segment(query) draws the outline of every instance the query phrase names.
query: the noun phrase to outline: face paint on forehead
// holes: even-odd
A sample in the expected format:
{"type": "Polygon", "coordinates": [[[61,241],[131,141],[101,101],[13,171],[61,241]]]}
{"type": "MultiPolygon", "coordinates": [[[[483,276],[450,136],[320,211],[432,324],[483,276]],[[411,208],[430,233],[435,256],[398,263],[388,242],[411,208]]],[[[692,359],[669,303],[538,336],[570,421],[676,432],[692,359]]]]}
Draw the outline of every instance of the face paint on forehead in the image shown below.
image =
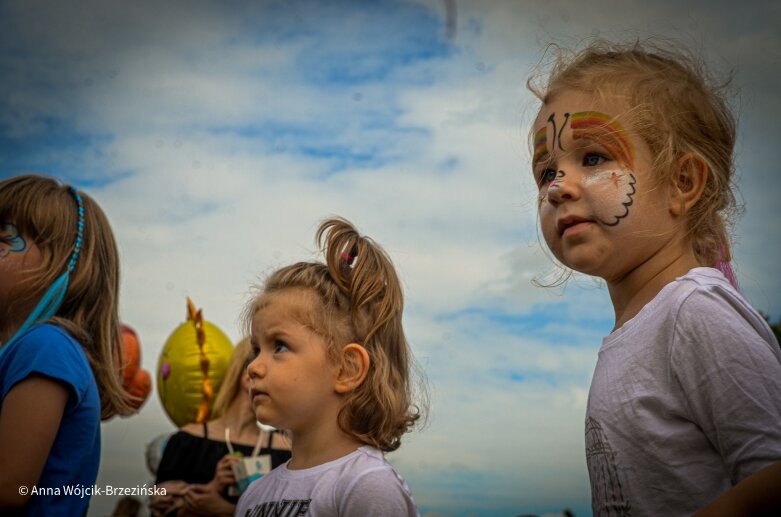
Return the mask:
{"type": "Polygon", "coordinates": [[[535,168],[539,162],[543,161],[558,144],[560,150],[564,151],[561,142],[561,134],[565,128],[570,115],[569,113],[565,113],[563,123],[557,131],[556,117],[556,113],[552,112],[549,116],[545,125],[539,129],[534,134],[533,147],[533,155],[532,164],[535,168]],[[551,143],[551,148],[548,147],[548,128],[549,124],[552,128],[550,143],[551,143]]]}
{"type": "Polygon", "coordinates": [[[542,159],[542,157],[548,154],[547,143],[547,126],[541,128],[534,134],[533,153],[533,159],[532,163],[536,163],[542,159]]]}
{"type": "Polygon", "coordinates": [[[573,114],[571,119],[570,126],[573,140],[588,138],[602,145],[613,158],[626,168],[633,169],[634,153],[634,147],[627,133],[613,116],[594,111],[586,111],[573,114]]]}
{"type": "Polygon", "coordinates": [[[8,255],[11,252],[20,253],[26,250],[27,244],[21,235],[19,235],[18,230],[15,225],[8,223],[0,223],[0,257],[8,255]]]}
{"type": "Polygon", "coordinates": [[[561,143],[561,135],[564,129],[566,128],[568,119],[569,119],[570,115],[569,113],[564,113],[564,120],[557,132],[556,119],[556,113],[554,112],[548,118],[547,122],[552,125],[553,130],[552,134],[553,138],[552,146],[554,149],[557,145],[560,150],[565,151],[561,143]]]}

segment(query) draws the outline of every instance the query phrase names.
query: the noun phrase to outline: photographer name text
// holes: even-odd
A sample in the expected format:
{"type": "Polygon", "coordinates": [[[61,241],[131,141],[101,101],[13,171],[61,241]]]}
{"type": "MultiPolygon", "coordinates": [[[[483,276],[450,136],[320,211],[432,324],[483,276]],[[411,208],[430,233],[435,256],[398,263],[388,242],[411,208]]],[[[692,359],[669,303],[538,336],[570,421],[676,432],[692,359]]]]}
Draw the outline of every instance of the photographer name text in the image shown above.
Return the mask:
{"type": "Polygon", "coordinates": [[[155,485],[138,485],[134,487],[120,487],[109,485],[100,486],[96,485],[86,486],[78,484],[76,485],[64,485],[60,487],[39,487],[34,485],[30,487],[24,486],[19,486],[19,494],[23,496],[72,496],[81,498],[95,496],[141,496],[166,495],[166,489],[155,485]]]}

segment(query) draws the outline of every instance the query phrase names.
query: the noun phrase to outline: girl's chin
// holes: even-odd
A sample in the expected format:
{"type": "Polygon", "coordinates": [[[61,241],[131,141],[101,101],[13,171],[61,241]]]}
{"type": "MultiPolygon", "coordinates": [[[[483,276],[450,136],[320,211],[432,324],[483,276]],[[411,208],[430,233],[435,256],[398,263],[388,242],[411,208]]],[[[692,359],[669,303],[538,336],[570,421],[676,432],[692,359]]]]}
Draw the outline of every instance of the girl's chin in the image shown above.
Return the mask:
{"type": "Polygon", "coordinates": [[[601,263],[592,257],[574,256],[570,257],[566,257],[570,260],[562,260],[561,262],[571,269],[579,273],[590,276],[602,278],[602,272],[601,263]]]}
{"type": "Polygon", "coordinates": [[[268,414],[264,411],[257,410],[254,412],[257,421],[263,423],[261,424],[277,427],[271,420],[268,414]]]}

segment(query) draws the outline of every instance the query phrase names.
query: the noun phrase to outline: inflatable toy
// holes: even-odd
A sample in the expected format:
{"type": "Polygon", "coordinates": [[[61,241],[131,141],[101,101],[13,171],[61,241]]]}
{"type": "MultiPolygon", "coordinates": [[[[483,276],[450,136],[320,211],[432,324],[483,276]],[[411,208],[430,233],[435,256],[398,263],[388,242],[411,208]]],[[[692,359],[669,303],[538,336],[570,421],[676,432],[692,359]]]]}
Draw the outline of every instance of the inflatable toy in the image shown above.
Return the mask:
{"type": "Polygon", "coordinates": [[[122,351],[123,365],[120,369],[122,380],[122,387],[133,397],[129,404],[137,412],[147,399],[151,389],[151,377],[149,372],[140,368],[141,364],[141,347],[136,333],[130,326],[122,324],[121,331],[123,347],[122,351]]]}
{"type": "Polygon", "coordinates": [[[226,335],[217,327],[203,318],[202,310],[196,310],[191,300],[187,298],[187,320],[176,328],[168,338],[159,357],[157,373],[157,389],[164,410],[177,427],[193,422],[202,423],[209,419],[214,396],[218,390],[226,371],[233,349],[233,345],[226,335]]]}

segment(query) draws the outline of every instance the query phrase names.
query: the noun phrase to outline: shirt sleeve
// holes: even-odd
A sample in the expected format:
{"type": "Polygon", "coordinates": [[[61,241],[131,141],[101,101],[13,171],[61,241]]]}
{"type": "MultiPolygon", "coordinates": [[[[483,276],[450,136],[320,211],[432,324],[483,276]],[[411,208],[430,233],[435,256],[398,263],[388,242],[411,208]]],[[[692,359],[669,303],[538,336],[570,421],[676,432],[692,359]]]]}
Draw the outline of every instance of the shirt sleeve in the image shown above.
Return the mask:
{"type": "Polygon", "coordinates": [[[694,422],[700,427],[723,460],[733,484],[768,465],[781,459],[781,353],[774,339],[766,337],[766,333],[756,320],[758,316],[730,293],[711,288],[695,290],[682,304],[675,325],[675,331],[671,351],[671,368],[674,379],[679,383],[684,401],[694,422]]]}
{"type": "Polygon", "coordinates": [[[406,484],[390,466],[384,466],[369,470],[363,473],[348,487],[346,495],[342,502],[339,515],[345,517],[364,517],[370,515],[386,515],[415,517],[419,516],[416,506],[406,484]]]}
{"type": "Polygon", "coordinates": [[[1,381],[3,398],[18,383],[36,373],[59,381],[67,385],[73,399],[68,403],[79,404],[90,386],[95,382],[88,362],[80,345],[62,330],[52,325],[41,325],[33,329],[19,339],[8,352],[7,362],[2,369],[1,381]]]}

